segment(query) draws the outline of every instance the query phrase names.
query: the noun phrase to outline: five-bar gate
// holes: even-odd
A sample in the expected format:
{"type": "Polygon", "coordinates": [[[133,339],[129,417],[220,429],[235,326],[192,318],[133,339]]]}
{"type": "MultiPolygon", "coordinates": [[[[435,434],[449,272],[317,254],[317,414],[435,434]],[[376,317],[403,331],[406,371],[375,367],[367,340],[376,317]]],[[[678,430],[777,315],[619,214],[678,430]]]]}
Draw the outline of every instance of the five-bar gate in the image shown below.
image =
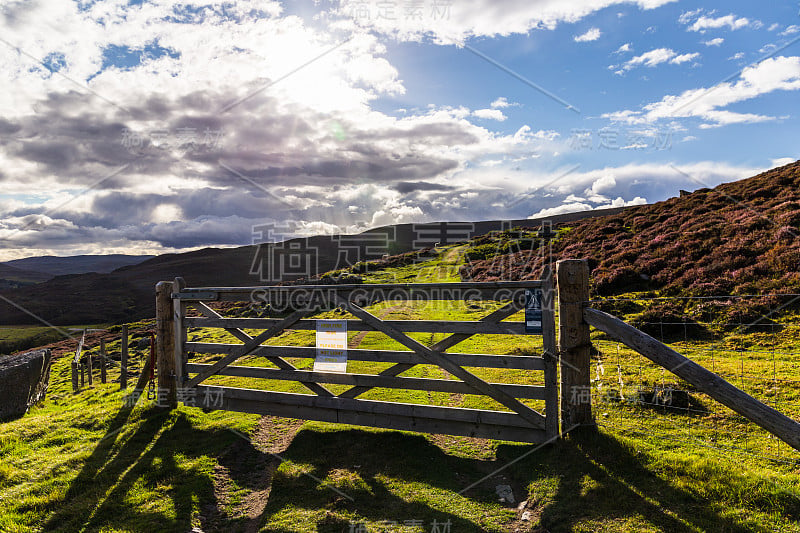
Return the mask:
{"type": "Polygon", "coordinates": [[[172,390],[172,398],[201,407],[355,425],[536,443],[556,438],[559,432],[559,395],[553,277],[548,271],[541,280],[511,282],[318,285],[186,288],[181,278],[158,285],[159,352],[159,382],[172,390]],[[379,331],[403,346],[405,350],[347,349],[348,361],[384,362],[390,365],[375,374],[343,372],[318,372],[296,368],[299,361],[317,356],[317,347],[266,345],[262,343],[288,330],[316,330],[316,320],[309,318],[323,310],[337,307],[348,312],[347,331],[379,331]],[[532,293],[540,308],[542,344],[541,355],[524,355],[452,352],[453,347],[477,334],[526,335],[526,322],[505,320],[530,306],[532,293]],[[488,301],[498,301],[499,308],[478,320],[385,320],[366,308],[380,302],[488,301]],[[373,387],[486,396],[503,406],[495,410],[363,399],[359,397],[373,387]],[[255,299],[287,310],[281,318],[226,318],[207,304],[216,301],[251,301],[255,299]],[[538,385],[490,381],[480,377],[476,367],[541,372],[538,385]],[[188,331],[198,328],[222,328],[240,342],[225,343],[189,342],[188,331]],[[207,379],[215,375],[262,379],[265,389],[209,385],[207,379]],[[401,376],[416,365],[433,365],[445,372],[446,379],[401,376]],[[299,382],[308,390],[308,394],[269,390],[269,384],[287,380],[299,382]],[[412,332],[450,334],[429,346],[407,335],[412,332]],[[243,357],[265,359],[272,367],[235,365],[243,357]],[[220,354],[221,358],[212,363],[198,363],[194,354],[220,354]],[[348,386],[334,394],[331,385],[348,386]]]}

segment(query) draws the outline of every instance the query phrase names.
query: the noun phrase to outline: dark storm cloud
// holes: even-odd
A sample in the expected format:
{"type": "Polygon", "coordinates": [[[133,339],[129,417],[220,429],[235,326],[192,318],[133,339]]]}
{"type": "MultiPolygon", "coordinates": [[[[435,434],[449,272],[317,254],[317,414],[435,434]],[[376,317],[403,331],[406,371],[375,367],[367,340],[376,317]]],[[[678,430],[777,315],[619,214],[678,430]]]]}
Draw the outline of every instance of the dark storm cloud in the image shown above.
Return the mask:
{"type": "Polygon", "coordinates": [[[395,184],[394,187],[399,193],[404,194],[420,191],[443,191],[454,190],[456,187],[446,185],[427,182],[422,181],[418,182],[409,182],[403,181],[395,184]]]}
{"type": "Polygon", "coordinates": [[[74,144],[61,141],[36,141],[23,141],[16,151],[15,155],[31,162],[44,164],[52,169],[62,168],[69,168],[77,158],[78,152],[77,148],[74,144]]]}
{"type": "MultiPolygon", "coordinates": [[[[386,197],[369,192],[353,201],[354,188],[371,184],[406,195],[421,191],[448,192],[455,187],[428,182],[461,167],[461,156],[448,156],[449,148],[481,142],[468,123],[450,117],[391,120],[379,124],[358,122],[351,117],[323,114],[260,94],[245,104],[219,114],[222,104],[234,100],[235,90],[226,92],[200,91],[177,97],[156,93],[123,108],[98,103],[97,98],[73,92],[49,94],[36,108],[36,114],[0,121],[0,147],[7,157],[37,164],[36,170],[7,170],[3,180],[56,180],[55,190],[84,189],[75,195],[90,198],[89,210],[85,201],[63,204],[52,213],[33,203],[8,207],[6,217],[25,217],[47,212],[50,219],[15,236],[14,246],[67,248],[74,244],[147,241],[175,248],[250,243],[252,227],[267,220],[325,221],[345,227],[355,223],[368,225],[374,212],[385,209],[386,197]],[[158,222],[171,212],[182,221],[158,222]],[[356,216],[348,208],[354,202],[364,209],[356,216]]],[[[438,209],[410,196],[402,200],[421,205],[427,216],[438,209]]]]}
{"type": "Polygon", "coordinates": [[[21,130],[21,125],[6,120],[0,117],[0,135],[4,135],[3,136],[15,134],[21,130]]]}
{"type": "Polygon", "coordinates": [[[109,172],[125,163],[138,173],[155,176],[191,174],[224,187],[237,182],[237,178],[219,168],[221,162],[254,179],[270,180],[262,186],[332,185],[359,182],[419,181],[440,175],[459,167],[458,159],[422,153],[422,148],[476,143],[478,139],[461,124],[428,122],[410,127],[392,123],[382,128],[362,129],[345,119],[339,120],[315,112],[281,108],[275,99],[263,97],[257,101],[257,112],[237,108],[227,113],[216,113],[214,104],[228,99],[224,96],[198,92],[175,99],[164,96],[152,96],[130,111],[139,122],[129,128],[130,115],[117,108],[89,106],[86,96],[72,92],[51,95],[39,105],[37,114],[22,118],[15,124],[1,122],[0,129],[13,131],[19,140],[8,145],[9,155],[44,165],[49,173],[65,183],[92,183],[105,166],[109,172]],[[330,125],[339,123],[346,136],[339,138],[330,125]]]}
{"type": "Polygon", "coordinates": [[[184,248],[204,246],[210,243],[218,245],[237,245],[248,244],[252,238],[253,221],[237,217],[219,218],[209,218],[187,221],[176,221],[167,223],[147,225],[144,229],[142,237],[157,242],[166,247],[179,248],[184,248]]]}

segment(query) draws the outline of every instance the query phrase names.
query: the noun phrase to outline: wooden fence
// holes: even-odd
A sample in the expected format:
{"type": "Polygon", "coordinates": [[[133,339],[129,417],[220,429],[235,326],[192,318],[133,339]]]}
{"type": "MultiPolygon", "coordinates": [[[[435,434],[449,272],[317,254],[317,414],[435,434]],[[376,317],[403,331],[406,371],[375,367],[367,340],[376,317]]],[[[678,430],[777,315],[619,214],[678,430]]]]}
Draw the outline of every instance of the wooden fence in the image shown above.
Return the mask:
{"type": "Polygon", "coordinates": [[[181,278],[157,284],[157,345],[159,390],[166,391],[165,403],[172,408],[180,400],[203,398],[201,407],[385,428],[480,437],[536,443],[550,441],[578,426],[594,425],[591,408],[590,355],[590,325],[618,340],[800,450],[800,425],[649,336],[614,317],[589,307],[589,269],[584,260],[563,260],[556,263],[557,292],[549,270],[541,280],[516,282],[353,285],[187,288],[181,278]],[[376,375],[298,370],[287,358],[315,358],[315,347],[262,345],[285,330],[315,330],[316,321],[305,318],[318,312],[321,307],[340,307],[356,318],[347,320],[347,331],[379,331],[409,350],[348,349],[347,356],[350,361],[386,362],[392,365],[376,375]],[[461,300],[465,294],[484,300],[502,300],[503,306],[478,321],[432,320],[382,320],[366,310],[365,306],[402,295],[406,300],[461,300]],[[542,355],[503,355],[450,352],[451,348],[476,334],[525,335],[525,323],[505,321],[525,307],[525,291],[541,290],[542,355]],[[489,410],[359,399],[360,395],[374,387],[481,395],[495,400],[508,410],[489,410]],[[288,300],[299,294],[310,296],[311,304],[296,306],[285,318],[225,318],[206,304],[213,301],[249,301],[256,291],[263,301],[288,300]],[[298,381],[313,394],[303,394],[203,384],[214,375],[298,381]],[[543,372],[543,385],[486,382],[465,367],[501,368],[543,372]],[[237,343],[188,342],[188,328],[222,328],[241,342],[237,343]],[[418,364],[437,366],[459,380],[404,377],[399,375],[418,364]],[[446,338],[429,347],[408,336],[407,332],[450,333],[446,338]],[[233,366],[234,361],[248,355],[263,357],[277,368],[233,366]],[[211,365],[190,361],[190,353],[223,355],[211,365]],[[537,411],[521,400],[544,400],[544,412],[537,411]],[[325,385],[349,385],[345,391],[334,395],[325,385]],[[558,299],[558,349],[556,343],[556,295],[558,299]],[[244,329],[257,329],[263,332],[252,337],[244,329]],[[188,316],[190,307],[199,316],[188,316]]]}
{"type": "MultiPolygon", "coordinates": [[[[94,375],[95,359],[90,352],[83,353],[86,346],[86,332],[101,331],[84,329],[82,333],[71,364],[71,377],[73,392],[77,393],[86,385],[92,386],[94,382],[94,375]]],[[[122,325],[120,352],[120,388],[124,390],[127,386],[128,358],[129,354],[128,345],[128,325],[122,325]]],[[[108,379],[107,372],[109,363],[115,363],[108,355],[104,339],[100,339],[99,354],[98,358],[100,379],[101,383],[106,384],[108,379]]]]}
{"type": "Polygon", "coordinates": [[[754,398],[722,378],[655,339],[611,315],[596,309],[584,308],[583,315],[585,322],[608,335],[673,373],[706,394],[779,438],[797,450],[800,450],[800,424],[796,421],[754,398]]]}
{"type": "MultiPolygon", "coordinates": [[[[489,438],[536,443],[559,437],[559,389],[553,277],[549,272],[540,280],[486,283],[381,284],[187,288],[181,279],[157,284],[157,315],[159,387],[167,404],[173,407],[179,401],[209,408],[394,429],[489,438]],[[318,321],[306,318],[325,308],[341,308],[354,317],[347,320],[347,331],[379,331],[408,350],[347,349],[347,360],[389,363],[389,367],[374,375],[345,372],[319,372],[298,369],[289,359],[315,358],[316,347],[262,345],[285,330],[315,330],[318,321]],[[499,308],[479,320],[383,320],[364,308],[382,301],[450,301],[467,299],[499,301],[499,308]],[[541,355],[507,355],[450,352],[453,347],[476,334],[525,336],[526,322],[504,320],[524,309],[534,291],[540,301],[542,348],[541,355]],[[507,410],[479,409],[360,399],[361,395],[375,387],[477,395],[495,400],[507,410]],[[284,318],[225,318],[207,304],[214,301],[250,301],[255,291],[262,301],[305,302],[288,310],[284,318]],[[205,381],[214,375],[300,382],[311,394],[208,385],[205,381]],[[522,370],[541,373],[541,385],[485,381],[466,367],[522,370]],[[238,343],[188,342],[189,328],[221,328],[237,339],[238,343]],[[416,365],[435,365],[457,380],[399,376],[416,365]],[[448,333],[447,337],[428,347],[406,334],[411,332],[448,333]],[[275,368],[232,365],[246,355],[263,358],[274,364],[275,368]],[[222,357],[212,364],[193,362],[189,354],[218,354],[222,357]],[[541,413],[522,400],[538,400],[545,405],[541,413]],[[325,385],[347,385],[346,390],[335,394],[325,385]],[[245,329],[263,331],[257,335],[245,334],[245,329]]],[[[582,281],[571,275],[560,282],[563,288],[582,281]]],[[[570,415],[574,407],[570,400],[562,398],[562,410],[570,415]]],[[[588,363],[586,372],[573,381],[588,384],[588,363]]],[[[584,347],[566,347],[570,353],[584,347]]],[[[561,274],[571,270],[560,265],[561,274]]],[[[574,290],[577,299],[586,296],[574,290]]]]}

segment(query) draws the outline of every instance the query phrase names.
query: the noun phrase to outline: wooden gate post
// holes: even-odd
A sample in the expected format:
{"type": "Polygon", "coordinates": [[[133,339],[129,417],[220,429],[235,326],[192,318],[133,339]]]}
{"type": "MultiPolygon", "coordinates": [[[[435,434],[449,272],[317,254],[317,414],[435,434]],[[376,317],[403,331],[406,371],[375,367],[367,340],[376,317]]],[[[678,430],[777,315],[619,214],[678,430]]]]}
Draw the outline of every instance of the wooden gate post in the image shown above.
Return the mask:
{"type": "Polygon", "coordinates": [[[177,407],[177,389],[174,354],[174,330],[173,307],[171,295],[173,291],[173,282],[161,281],[156,286],[156,317],[157,321],[156,328],[157,343],[156,348],[158,381],[157,402],[160,407],[167,407],[171,409],[177,407]]]}
{"type": "Polygon", "coordinates": [[[591,350],[589,325],[583,320],[583,305],[589,298],[589,272],[587,260],[561,260],[556,263],[556,272],[559,308],[559,345],[561,380],[561,404],[562,432],[566,432],[578,425],[593,425],[591,405],[590,356],[591,350]]]}
{"type": "Polygon", "coordinates": [[[543,296],[542,311],[543,345],[545,397],[546,430],[548,439],[559,437],[559,411],[558,366],[555,315],[555,298],[554,277],[550,265],[545,265],[542,276],[542,292],[543,296]]]}
{"type": "Polygon", "coordinates": [[[120,364],[121,368],[120,383],[120,389],[124,391],[127,387],[127,378],[128,356],[128,326],[125,324],[122,325],[121,348],[120,364]]]}

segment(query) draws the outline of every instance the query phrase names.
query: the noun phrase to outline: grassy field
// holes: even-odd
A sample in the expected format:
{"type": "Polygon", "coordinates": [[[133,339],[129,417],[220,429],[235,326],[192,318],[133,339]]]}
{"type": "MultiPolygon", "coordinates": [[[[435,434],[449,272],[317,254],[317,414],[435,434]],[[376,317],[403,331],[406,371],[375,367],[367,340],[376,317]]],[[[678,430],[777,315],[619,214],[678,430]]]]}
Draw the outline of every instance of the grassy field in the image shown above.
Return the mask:
{"type": "MultiPolygon", "coordinates": [[[[545,447],[486,440],[379,430],[212,411],[182,406],[168,413],[143,400],[131,408],[114,382],[72,395],[67,358],[54,361],[49,397],[23,418],[0,425],[0,531],[190,531],[338,532],[359,531],[528,531],[693,532],[800,531],[800,466],[794,453],[755,435],[754,426],[715,406],[707,398],[693,393],[700,413],[682,413],[611,399],[610,388],[629,398],[644,383],[674,382],[637,356],[596,335],[595,390],[599,431],[586,431],[545,447]],[[747,454],[729,449],[741,430],[750,431],[747,454]],[[512,506],[498,501],[496,486],[510,485],[516,501],[512,506]],[[664,438],[675,434],[671,427],[691,434],[691,438],[664,438]],[[770,461],[766,455],[779,455],[783,461],[770,461]]],[[[454,247],[433,261],[367,275],[367,281],[456,281],[462,250],[454,247]]],[[[498,306],[488,302],[478,306],[383,303],[369,310],[385,318],[425,318],[478,319],[498,306]]],[[[497,404],[481,396],[374,389],[363,398],[499,409],[497,404]]],[[[455,351],[491,353],[538,353],[542,338],[479,335],[458,345],[455,351]]],[[[540,384],[541,373],[470,368],[486,380],[540,384]]],[[[301,385],[216,376],[210,382],[305,393],[301,385]]],[[[379,333],[349,333],[351,347],[388,349],[400,347],[379,333]]],[[[773,384],[775,397],[790,414],[798,417],[797,387],[789,383],[773,384]]],[[[715,370],[738,376],[742,353],[719,350],[714,353],[715,370]]],[[[681,342],[674,346],[704,363],[709,341],[681,342]]],[[[287,332],[271,342],[313,346],[313,332],[287,332]]],[[[233,341],[223,331],[206,329],[190,331],[190,339],[208,342],[233,341]]],[[[429,365],[418,365],[403,375],[447,379],[445,372],[429,365]]],[[[375,373],[389,365],[350,361],[349,372],[375,373]]],[[[782,352],[795,352],[797,332],[787,324],[782,352]]],[[[795,377],[796,360],[783,361],[781,375],[795,377]]],[[[445,334],[419,334],[414,337],[427,344],[443,338],[445,334]]],[[[768,362],[753,358],[753,372],[764,374],[768,362]]],[[[250,356],[239,364],[270,366],[266,361],[250,356]]],[[[311,368],[311,359],[291,359],[300,368],[311,368]]],[[[755,385],[749,391],[761,397],[772,393],[755,385]]]]}
{"type": "Polygon", "coordinates": [[[74,336],[79,335],[81,332],[71,331],[77,328],[100,328],[105,327],[102,325],[77,325],[73,326],[64,326],[57,329],[45,326],[0,326],[0,358],[8,354],[33,348],[61,340],[70,334],[74,336]]]}

